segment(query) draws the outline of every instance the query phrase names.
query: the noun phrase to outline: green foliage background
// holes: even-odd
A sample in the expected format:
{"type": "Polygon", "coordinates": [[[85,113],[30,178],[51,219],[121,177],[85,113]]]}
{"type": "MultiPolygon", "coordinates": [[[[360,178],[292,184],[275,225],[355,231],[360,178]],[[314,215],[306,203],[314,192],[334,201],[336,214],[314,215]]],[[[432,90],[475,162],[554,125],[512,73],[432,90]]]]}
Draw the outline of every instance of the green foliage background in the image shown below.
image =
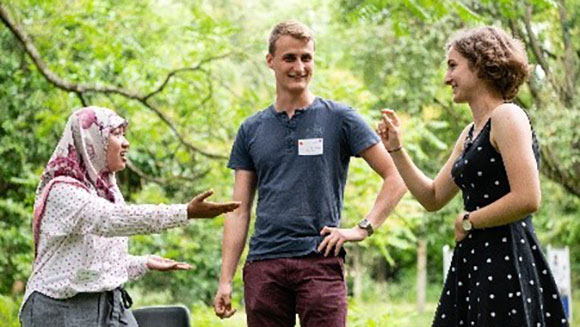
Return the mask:
{"type": "MultiPolygon", "coordinates": [[[[154,93],[146,102],[165,116],[172,125],[166,124],[150,106],[116,93],[83,92],[85,103],[112,108],[129,119],[130,160],[134,166],[118,175],[126,201],[136,203],[186,203],[194,194],[213,187],[216,201],[231,198],[232,174],[225,165],[237,128],[244,118],[269,105],[275,97],[273,76],[265,64],[266,40],[271,27],[282,19],[296,18],[311,26],[317,36],[316,71],[311,87],[316,94],[355,106],[372,126],[378,121],[380,107],[397,108],[404,122],[406,147],[420,168],[433,177],[447,158],[460,131],[471,119],[467,106],[452,104],[450,92],[443,84],[445,41],[459,28],[487,24],[499,25],[527,40],[529,58],[536,70],[516,101],[530,112],[543,147],[543,204],[534,221],[543,245],[570,246],[574,285],[579,285],[580,267],[580,191],[580,148],[578,90],[580,46],[579,1],[436,1],[328,0],[298,1],[232,0],[160,1],[98,0],[58,1],[16,0],[0,4],[30,37],[48,68],[61,78],[70,82],[115,86],[141,95],[156,91],[170,72],[187,67],[191,69],[176,73],[159,93],[154,93]],[[531,46],[530,35],[536,36],[543,56],[536,55],[531,46]],[[528,8],[532,13],[529,19],[533,33],[526,29],[525,19],[528,8]],[[568,18],[563,20],[559,8],[564,8],[568,18]],[[181,143],[174,130],[184,139],[181,143]]],[[[32,263],[31,219],[34,194],[38,179],[57,142],[68,115],[82,104],[78,94],[61,90],[44,77],[9,29],[0,25],[0,295],[0,321],[15,321],[15,310],[32,263]]],[[[352,294],[350,323],[363,326],[403,320],[391,311],[377,317],[366,317],[358,301],[413,301],[417,239],[428,240],[429,301],[436,301],[442,280],[442,245],[452,245],[452,222],[462,205],[458,198],[438,213],[427,213],[408,195],[376,235],[359,245],[349,244],[348,289],[355,293],[356,278],[363,283],[362,294],[352,294]],[[354,261],[356,256],[362,272],[357,278],[354,261]]],[[[181,302],[200,312],[209,310],[219,273],[223,217],[210,221],[195,221],[186,228],[131,238],[131,251],[135,254],[156,254],[192,263],[196,268],[190,272],[152,273],[130,286],[140,305],[181,302]]],[[[359,159],[352,160],[342,223],[349,227],[367,213],[380,186],[380,179],[359,159]]],[[[236,275],[234,301],[241,303],[241,279],[236,275]]],[[[218,324],[214,318],[207,317],[206,325],[218,324]]]]}

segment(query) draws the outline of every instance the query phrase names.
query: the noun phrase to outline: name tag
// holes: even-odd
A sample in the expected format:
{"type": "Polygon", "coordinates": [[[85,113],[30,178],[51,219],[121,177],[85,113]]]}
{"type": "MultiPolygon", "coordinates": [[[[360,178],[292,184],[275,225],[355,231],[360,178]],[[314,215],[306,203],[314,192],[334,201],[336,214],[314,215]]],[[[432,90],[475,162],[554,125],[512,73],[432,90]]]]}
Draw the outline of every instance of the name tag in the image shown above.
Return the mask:
{"type": "Polygon", "coordinates": [[[95,270],[79,269],[76,274],[76,281],[80,283],[88,283],[93,282],[99,279],[101,272],[95,270]]]}
{"type": "Polygon", "coordinates": [[[302,139],[298,140],[298,153],[300,156],[304,156],[323,155],[323,138],[313,138],[311,139],[302,139]]]}

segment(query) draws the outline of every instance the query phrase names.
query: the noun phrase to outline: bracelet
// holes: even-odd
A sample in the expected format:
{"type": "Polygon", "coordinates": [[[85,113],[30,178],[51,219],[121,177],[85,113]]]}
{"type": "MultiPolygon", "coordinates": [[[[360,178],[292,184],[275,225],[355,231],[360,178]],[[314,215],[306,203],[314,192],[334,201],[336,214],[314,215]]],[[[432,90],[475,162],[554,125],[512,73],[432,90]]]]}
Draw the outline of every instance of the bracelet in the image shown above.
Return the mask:
{"type": "Polygon", "coordinates": [[[391,153],[399,151],[403,149],[403,146],[401,146],[392,150],[389,150],[387,149],[388,154],[389,153],[391,153]]]}

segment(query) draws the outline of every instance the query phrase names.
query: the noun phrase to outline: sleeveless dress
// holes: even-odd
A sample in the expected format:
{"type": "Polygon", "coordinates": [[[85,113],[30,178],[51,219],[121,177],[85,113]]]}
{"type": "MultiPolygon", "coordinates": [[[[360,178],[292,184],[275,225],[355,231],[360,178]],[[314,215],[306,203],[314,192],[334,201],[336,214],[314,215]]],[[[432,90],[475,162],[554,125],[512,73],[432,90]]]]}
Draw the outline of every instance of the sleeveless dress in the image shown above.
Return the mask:
{"type": "MultiPolygon", "coordinates": [[[[456,244],[452,260],[433,322],[434,327],[464,326],[468,327],[477,326],[544,327],[568,326],[557,287],[534,231],[531,215],[507,225],[483,229],[472,230],[465,239],[456,244]]],[[[454,181],[462,191],[465,211],[470,212],[490,204],[507,194],[510,190],[506,172],[501,156],[490,143],[491,118],[477,137],[473,140],[473,125],[470,130],[462,153],[454,164],[451,174],[454,181]]],[[[539,150],[537,141],[532,129],[534,155],[539,168],[539,150]]]]}

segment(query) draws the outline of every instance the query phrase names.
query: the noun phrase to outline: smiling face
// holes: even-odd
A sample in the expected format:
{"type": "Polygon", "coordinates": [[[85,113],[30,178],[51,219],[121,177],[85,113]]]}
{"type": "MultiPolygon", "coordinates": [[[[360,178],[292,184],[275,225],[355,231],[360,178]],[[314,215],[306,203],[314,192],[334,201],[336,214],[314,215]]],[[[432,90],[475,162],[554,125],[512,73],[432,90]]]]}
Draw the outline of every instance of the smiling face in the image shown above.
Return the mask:
{"type": "Polygon", "coordinates": [[[445,76],[445,84],[450,85],[453,90],[453,100],[457,103],[469,102],[481,87],[485,87],[483,81],[477,77],[477,72],[471,66],[468,60],[452,47],[451,47],[447,53],[447,72],[445,76]]]}
{"type": "Polygon", "coordinates": [[[122,170],[126,167],[127,155],[128,149],[130,145],[126,138],[125,139],[126,128],[125,126],[121,126],[111,130],[109,135],[107,149],[107,166],[110,172],[117,172],[122,170]]]}
{"type": "Polygon", "coordinates": [[[266,59],[269,67],[274,71],[276,79],[277,91],[294,95],[300,94],[308,90],[309,83],[314,70],[314,42],[311,40],[304,40],[288,35],[283,35],[276,41],[274,54],[267,53],[266,59]]]}

